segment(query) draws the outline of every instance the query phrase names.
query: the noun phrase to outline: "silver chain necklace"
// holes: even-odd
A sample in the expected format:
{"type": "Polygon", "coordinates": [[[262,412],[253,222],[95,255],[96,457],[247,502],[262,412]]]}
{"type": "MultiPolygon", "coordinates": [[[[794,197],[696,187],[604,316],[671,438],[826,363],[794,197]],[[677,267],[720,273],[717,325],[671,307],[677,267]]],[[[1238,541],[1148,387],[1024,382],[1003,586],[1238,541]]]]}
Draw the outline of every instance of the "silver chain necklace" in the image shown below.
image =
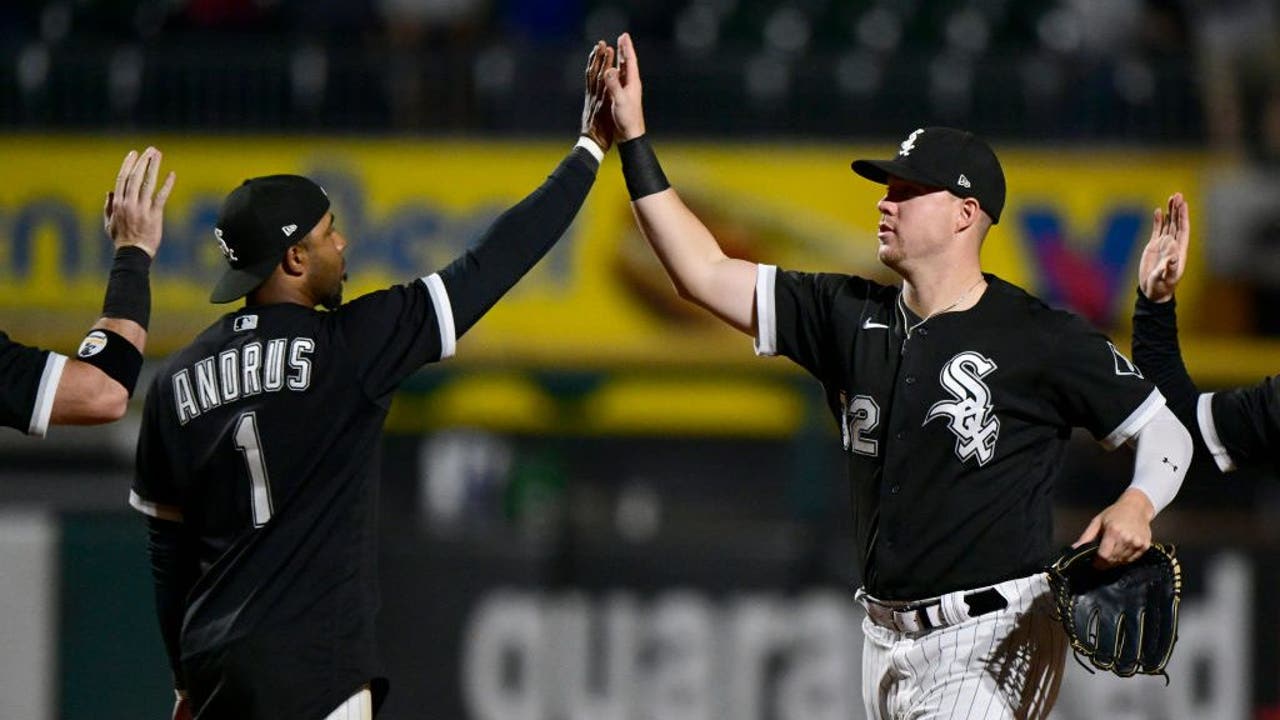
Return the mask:
{"type": "Polygon", "coordinates": [[[985,277],[981,277],[961,294],[956,300],[946,307],[933,311],[917,322],[913,324],[909,324],[908,316],[904,301],[905,289],[899,294],[898,299],[899,309],[902,315],[906,338],[909,339],[912,332],[933,317],[946,312],[954,308],[958,305],[980,284],[985,280],[985,277]]]}

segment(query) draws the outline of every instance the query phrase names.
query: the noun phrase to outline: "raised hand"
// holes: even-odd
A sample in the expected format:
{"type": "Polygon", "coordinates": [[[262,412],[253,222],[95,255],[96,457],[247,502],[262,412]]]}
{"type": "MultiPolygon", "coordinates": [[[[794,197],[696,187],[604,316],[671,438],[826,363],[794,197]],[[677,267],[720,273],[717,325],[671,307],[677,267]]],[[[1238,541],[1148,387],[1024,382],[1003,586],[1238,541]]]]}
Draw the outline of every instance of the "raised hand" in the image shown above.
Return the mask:
{"type": "Polygon", "coordinates": [[[1165,302],[1172,298],[1177,285],[1184,273],[1187,259],[1189,239],[1189,219],[1188,206],[1181,193],[1176,193],[1169,198],[1167,209],[1163,211],[1158,208],[1154,211],[1151,237],[1141,256],[1139,271],[1139,285],[1142,292],[1148,299],[1157,302],[1165,302]]]}
{"type": "Polygon", "coordinates": [[[610,148],[614,140],[615,130],[608,94],[605,86],[605,74],[614,64],[614,50],[603,41],[598,41],[589,55],[585,73],[586,87],[582,117],[581,134],[589,138],[605,151],[610,148]]]}
{"type": "Polygon", "coordinates": [[[633,43],[628,33],[623,33],[617,40],[618,67],[606,71],[605,79],[612,104],[613,119],[621,142],[645,134],[645,124],[642,105],[642,87],[637,59],[633,43]]]}
{"type": "Polygon", "coordinates": [[[154,257],[161,242],[164,206],[176,180],[175,174],[170,171],[163,186],[156,190],[156,185],[162,153],[154,147],[149,147],[139,156],[136,151],[130,151],[125,157],[117,177],[114,190],[108,192],[104,209],[104,227],[115,247],[136,246],[154,257]]]}

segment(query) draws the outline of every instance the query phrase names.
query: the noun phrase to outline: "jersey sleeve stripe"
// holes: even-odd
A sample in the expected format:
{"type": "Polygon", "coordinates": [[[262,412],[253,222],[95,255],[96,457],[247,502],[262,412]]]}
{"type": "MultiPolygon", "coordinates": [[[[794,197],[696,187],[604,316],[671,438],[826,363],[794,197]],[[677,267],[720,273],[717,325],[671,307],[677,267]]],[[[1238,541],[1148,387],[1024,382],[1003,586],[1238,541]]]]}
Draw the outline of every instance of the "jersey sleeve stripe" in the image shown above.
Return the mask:
{"type": "Polygon", "coordinates": [[[441,334],[441,349],[440,360],[452,357],[456,351],[456,334],[453,313],[449,297],[445,285],[437,272],[422,279],[432,300],[441,334]]]}
{"type": "Polygon", "coordinates": [[[129,504],[138,511],[149,516],[168,521],[183,522],[183,514],[180,508],[156,503],[146,500],[138,495],[136,491],[130,490],[129,504]]]}
{"type": "Polygon", "coordinates": [[[604,150],[599,145],[589,138],[585,136],[580,136],[574,147],[581,147],[588,151],[598,162],[603,162],[604,154],[604,150]]]}
{"type": "Polygon", "coordinates": [[[755,354],[759,356],[773,356],[777,354],[776,299],[775,293],[776,275],[777,270],[776,266],[760,264],[757,268],[756,289],[757,333],[754,343],[755,354]]]}
{"type": "Polygon", "coordinates": [[[1117,448],[1138,433],[1156,414],[1167,402],[1158,389],[1153,389],[1143,403],[1136,409],[1111,433],[1101,441],[1103,446],[1109,450],[1117,448]]]}
{"type": "Polygon", "coordinates": [[[28,434],[35,436],[42,437],[46,435],[58,386],[68,357],[50,351],[47,357],[45,367],[41,378],[28,429],[28,434]]]}
{"type": "Polygon", "coordinates": [[[1213,416],[1212,403],[1213,393],[1205,393],[1200,395],[1197,402],[1197,420],[1201,434],[1206,446],[1210,451],[1219,470],[1223,472],[1229,472],[1235,470],[1237,466],[1219,436],[1213,416]]]}

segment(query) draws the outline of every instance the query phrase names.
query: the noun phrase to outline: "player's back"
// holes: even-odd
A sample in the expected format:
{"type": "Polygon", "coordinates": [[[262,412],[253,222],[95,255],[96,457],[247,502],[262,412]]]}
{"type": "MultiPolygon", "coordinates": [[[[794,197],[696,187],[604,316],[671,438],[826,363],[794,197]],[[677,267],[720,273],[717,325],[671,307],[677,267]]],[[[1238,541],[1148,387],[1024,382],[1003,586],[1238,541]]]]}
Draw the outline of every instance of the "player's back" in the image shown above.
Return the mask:
{"type": "Polygon", "coordinates": [[[359,429],[384,411],[364,396],[341,337],[329,315],[289,303],[252,308],[226,315],[170,360],[157,376],[148,405],[148,423],[158,434],[172,482],[182,494],[183,523],[202,539],[201,562],[210,567],[248,532],[261,527],[297,499],[304,485],[308,493],[335,492],[339,488],[325,488],[326,480],[367,476],[367,457],[378,434],[376,424],[361,438],[359,429]]]}
{"type": "Polygon", "coordinates": [[[331,313],[292,304],[251,306],[221,318],[158,372],[145,405],[133,502],[147,513],[181,521],[188,537],[198,545],[201,575],[190,594],[181,640],[183,669],[194,693],[211,699],[211,707],[242,716],[307,716],[316,708],[332,708],[376,674],[373,619],[376,608],[376,448],[392,392],[400,380],[425,362],[440,358],[442,338],[431,300],[421,282],[369,294],[331,313]]]}

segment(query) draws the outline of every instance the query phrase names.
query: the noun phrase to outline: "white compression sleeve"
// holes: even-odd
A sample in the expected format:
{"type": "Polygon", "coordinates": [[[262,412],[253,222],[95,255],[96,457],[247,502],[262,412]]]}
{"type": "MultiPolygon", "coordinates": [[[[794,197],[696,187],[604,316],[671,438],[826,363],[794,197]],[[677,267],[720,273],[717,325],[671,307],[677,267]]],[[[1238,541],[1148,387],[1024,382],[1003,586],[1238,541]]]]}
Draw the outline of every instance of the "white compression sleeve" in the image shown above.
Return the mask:
{"type": "Polygon", "coordinates": [[[1167,407],[1162,407],[1130,441],[1136,444],[1133,480],[1129,487],[1141,490],[1151,501],[1157,514],[1170,503],[1178,492],[1190,464],[1193,452],[1193,443],[1190,433],[1167,407]]]}

